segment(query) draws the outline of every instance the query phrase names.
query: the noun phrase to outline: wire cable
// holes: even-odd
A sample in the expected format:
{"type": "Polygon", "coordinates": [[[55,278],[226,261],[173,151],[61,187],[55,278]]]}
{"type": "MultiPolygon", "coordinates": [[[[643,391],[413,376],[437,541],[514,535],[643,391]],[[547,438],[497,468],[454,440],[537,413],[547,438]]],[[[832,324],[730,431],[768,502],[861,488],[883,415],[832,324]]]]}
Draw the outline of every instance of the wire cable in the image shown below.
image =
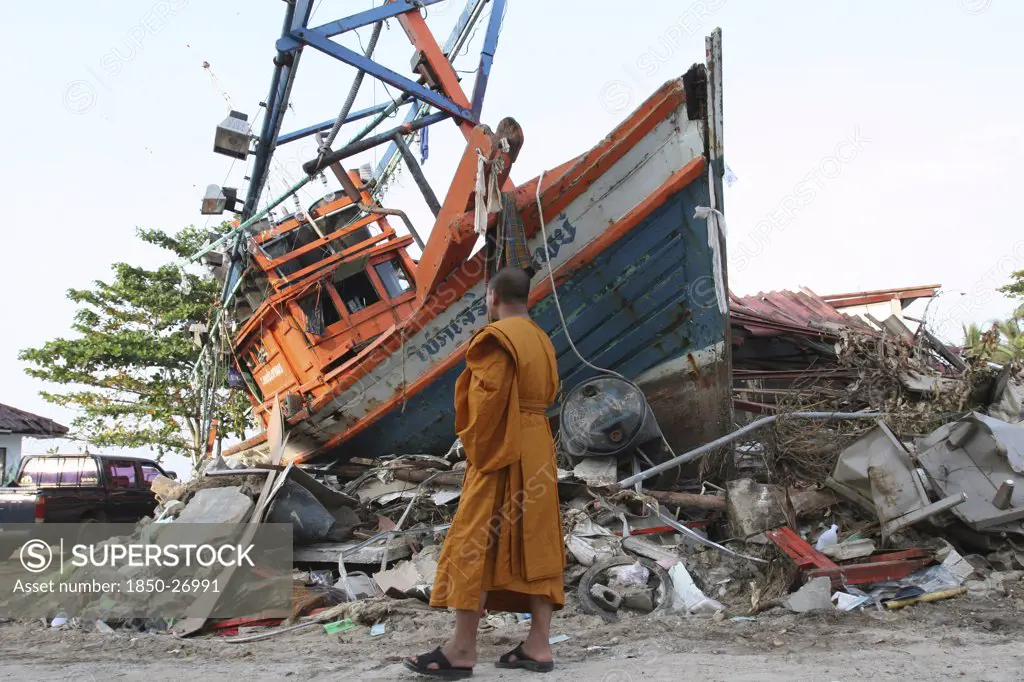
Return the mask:
{"type": "Polygon", "coordinates": [[[559,299],[553,268],[550,261],[550,256],[546,250],[548,240],[540,195],[543,184],[544,170],[539,176],[535,198],[538,210],[538,216],[545,252],[545,259],[552,288],[552,294],[565,336],[572,351],[584,365],[598,372],[615,376],[633,385],[633,382],[620,374],[612,370],[600,367],[591,363],[582,355],[573,342],[559,299]]]}

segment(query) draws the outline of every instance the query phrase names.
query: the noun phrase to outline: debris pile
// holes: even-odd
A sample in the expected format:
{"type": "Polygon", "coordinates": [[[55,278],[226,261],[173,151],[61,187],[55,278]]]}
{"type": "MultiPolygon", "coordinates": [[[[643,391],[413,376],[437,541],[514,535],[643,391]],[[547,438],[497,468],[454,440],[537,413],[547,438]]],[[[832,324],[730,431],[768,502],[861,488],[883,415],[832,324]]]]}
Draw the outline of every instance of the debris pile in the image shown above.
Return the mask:
{"type": "MultiPolygon", "coordinates": [[[[565,586],[575,609],[611,621],[668,614],[746,620],[775,609],[798,612],[892,609],[969,594],[999,595],[1024,575],[1024,551],[1017,549],[1024,530],[1024,499],[1014,483],[1024,471],[1023,383],[1013,370],[951,361],[926,333],[917,337],[848,329],[835,332],[835,366],[794,377],[772,403],[774,424],[705,454],[699,461],[645,476],[641,472],[676,456],[664,442],[636,388],[605,378],[592,380],[593,390],[581,390],[571,418],[560,418],[558,486],[567,563],[565,586]],[[615,433],[590,429],[604,394],[616,396],[615,433]],[[873,417],[843,420],[794,418],[808,412],[873,417]]],[[[212,632],[246,641],[319,624],[330,634],[366,625],[380,635],[390,614],[428,603],[442,543],[458,505],[466,460],[458,440],[446,456],[402,455],[323,466],[279,464],[284,441],[278,436],[263,456],[213,461],[187,485],[159,477],[152,485],[160,504],[149,524],[193,522],[242,524],[291,523],[293,530],[293,610],[288,618],[198,619],[174,625],[179,635],[212,632]]],[[[487,614],[485,626],[499,628],[522,622],[529,614],[487,614]]],[[[167,630],[168,623],[120,623],[125,626],[167,630]]],[[[736,385],[740,404],[749,384],[746,379],[736,385]]]]}

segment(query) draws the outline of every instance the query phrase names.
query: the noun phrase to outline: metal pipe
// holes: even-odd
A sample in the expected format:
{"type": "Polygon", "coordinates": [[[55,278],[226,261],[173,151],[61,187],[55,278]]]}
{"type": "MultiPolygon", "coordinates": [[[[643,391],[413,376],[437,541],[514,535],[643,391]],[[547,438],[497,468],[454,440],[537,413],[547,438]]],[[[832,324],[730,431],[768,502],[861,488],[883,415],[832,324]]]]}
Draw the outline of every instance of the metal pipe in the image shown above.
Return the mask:
{"type": "Polygon", "coordinates": [[[421,167],[412,153],[401,134],[396,134],[393,139],[413,178],[435,218],[438,216],[441,206],[427,179],[424,174],[421,167]]]}
{"type": "Polygon", "coordinates": [[[420,527],[403,530],[382,531],[370,537],[351,548],[347,548],[345,551],[351,555],[372,544],[382,539],[387,538],[411,535],[435,533],[450,529],[451,523],[426,528],[420,527]]]}
{"type": "MultiPolygon", "coordinates": [[[[242,214],[242,219],[248,218],[255,212],[266,181],[268,177],[269,165],[274,152],[297,71],[302,50],[298,48],[290,51],[279,51],[274,61],[277,68],[267,103],[267,111],[258,143],[242,214]]],[[[293,10],[286,11],[286,18],[282,33],[282,39],[289,34],[290,26],[297,23],[304,26],[308,21],[311,8],[308,2],[301,5],[303,16],[297,16],[293,10]]]]}
{"type": "Polygon", "coordinates": [[[742,554],[708,539],[691,529],[680,523],[671,517],[663,513],[654,505],[648,503],[645,506],[665,523],[684,535],[702,544],[712,547],[729,555],[748,560],[753,562],[767,564],[767,560],[760,558],[742,554]]]}
{"type": "Polygon", "coordinates": [[[755,421],[733,432],[651,468],[618,482],[617,487],[624,489],[629,487],[637,482],[651,478],[663,472],[691,461],[721,446],[729,443],[747,434],[771,424],[781,416],[788,418],[811,419],[836,419],[840,420],[863,419],[867,418],[874,419],[883,416],[887,413],[875,412],[859,412],[855,413],[839,412],[797,412],[783,415],[772,415],[755,421]]]}
{"type": "Polygon", "coordinates": [[[380,124],[384,120],[394,114],[398,109],[409,101],[410,97],[407,93],[402,93],[397,99],[392,102],[371,121],[364,126],[364,128],[357,133],[348,141],[349,145],[362,139],[380,124]]]}
{"type": "Polygon", "coordinates": [[[386,142],[392,142],[393,136],[397,133],[408,134],[412,132],[449,118],[451,114],[441,111],[418,119],[400,126],[396,128],[349,145],[341,149],[324,154],[323,156],[303,164],[303,172],[310,176],[315,175],[332,164],[386,142]]]}
{"type": "Polygon", "coordinates": [[[475,116],[479,118],[492,64],[497,47],[501,25],[503,21],[506,7],[506,0],[492,0],[491,14],[483,46],[481,47],[480,60],[476,75],[472,100],[472,109],[475,116]]]}
{"type": "Polygon", "coordinates": [[[339,163],[335,170],[335,174],[337,179],[341,185],[344,192],[353,203],[360,204],[362,200],[359,189],[355,184],[344,167],[339,163]]]}
{"type": "Polygon", "coordinates": [[[1015,481],[1012,479],[1007,479],[999,487],[992,501],[993,506],[1000,510],[1007,510],[1011,505],[1011,500],[1015,486],[1015,481]]]}
{"type": "Polygon", "coordinates": [[[402,211],[395,209],[390,209],[379,207],[370,206],[359,202],[358,206],[360,210],[373,214],[397,216],[403,221],[415,242],[422,251],[425,248],[424,243],[416,231],[407,215],[402,211]]]}
{"type": "MultiPolygon", "coordinates": [[[[288,133],[280,135],[277,139],[276,146],[279,147],[285,144],[299,140],[316,133],[321,133],[331,129],[336,120],[334,118],[288,133]]],[[[344,123],[350,123],[371,116],[378,114],[393,105],[389,102],[383,103],[349,113],[344,123]]]]}

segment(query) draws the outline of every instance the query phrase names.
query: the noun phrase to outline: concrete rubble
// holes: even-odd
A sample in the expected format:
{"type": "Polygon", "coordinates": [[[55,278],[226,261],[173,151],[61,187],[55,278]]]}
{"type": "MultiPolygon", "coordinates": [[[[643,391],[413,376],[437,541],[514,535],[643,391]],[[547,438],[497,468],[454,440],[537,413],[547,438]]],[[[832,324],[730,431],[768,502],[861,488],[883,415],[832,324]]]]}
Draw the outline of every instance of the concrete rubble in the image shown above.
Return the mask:
{"type": "Polygon", "coordinates": [[[791,594],[784,600],[783,605],[790,610],[796,613],[803,613],[815,611],[831,610],[833,608],[832,599],[831,580],[826,577],[819,577],[810,580],[795,592],[791,594]]]}

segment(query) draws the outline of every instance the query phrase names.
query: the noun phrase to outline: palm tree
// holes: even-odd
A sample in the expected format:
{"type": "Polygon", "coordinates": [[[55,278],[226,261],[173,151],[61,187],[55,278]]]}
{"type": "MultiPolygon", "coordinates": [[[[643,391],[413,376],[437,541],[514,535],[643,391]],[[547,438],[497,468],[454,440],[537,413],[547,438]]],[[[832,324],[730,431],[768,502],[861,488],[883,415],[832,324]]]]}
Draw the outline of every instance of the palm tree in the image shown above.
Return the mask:
{"type": "Polygon", "coordinates": [[[1016,360],[1024,359],[1024,330],[1021,323],[1024,318],[1024,310],[1019,308],[1009,319],[995,325],[1000,334],[999,341],[993,354],[993,361],[1000,364],[1007,364],[1016,360]]]}
{"type": "Polygon", "coordinates": [[[982,337],[984,333],[979,325],[972,323],[969,325],[962,325],[964,338],[963,347],[968,354],[973,357],[980,354],[982,347],[982,337]]]}
{"type": "Polygon", "coordinates": [[[1008,364],[1012,362],[1024,360],[1024,310],[1024,305],[1016,310],[1010,318],[1002,322],[996,322],[988,329],[982,329],[978,324],[963,325],[964,341],[964,348],[968,356],[974,359],[984,359],[999,364],[1008,364]]]}

